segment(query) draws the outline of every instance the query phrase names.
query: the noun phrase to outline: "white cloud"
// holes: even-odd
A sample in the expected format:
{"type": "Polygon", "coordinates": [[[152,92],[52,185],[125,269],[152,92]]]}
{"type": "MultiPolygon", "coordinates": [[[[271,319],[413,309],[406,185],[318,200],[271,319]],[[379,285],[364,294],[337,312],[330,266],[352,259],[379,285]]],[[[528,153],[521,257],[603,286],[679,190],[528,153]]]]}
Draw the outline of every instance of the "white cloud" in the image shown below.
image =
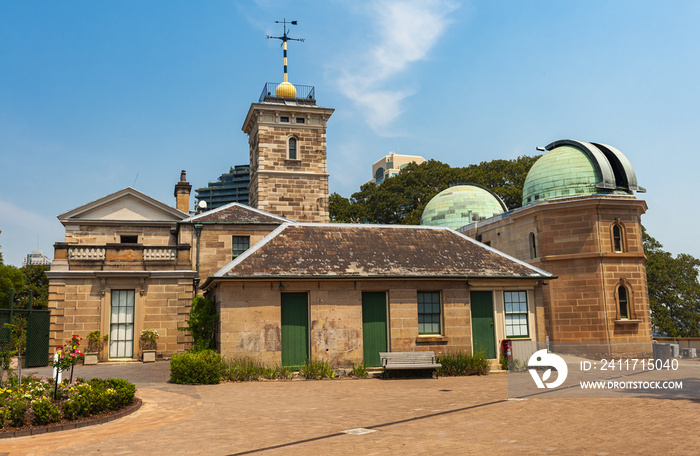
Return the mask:
{"type": "Polygon", "coordinates": [[[396,86],[395,77],[405,73],[411,64],[426,59],[430,51],[435,45],[450,23],[448,15],[457,8],[453,2],[445,0],[413,0],[409,1],[386,0],[372,3],[366,12],[373,20],[377,35],[373,40],[379,43],[367,49],[360,49],[350,64],[345,64],[338,81],[340,91],[366,111],[366,121],[376,132],[381,132],[402,113],[401,105],[403,100],[415,92],[411,89],[396,86]],[[389,83],[392,87],[386,88],[389,83]]]}

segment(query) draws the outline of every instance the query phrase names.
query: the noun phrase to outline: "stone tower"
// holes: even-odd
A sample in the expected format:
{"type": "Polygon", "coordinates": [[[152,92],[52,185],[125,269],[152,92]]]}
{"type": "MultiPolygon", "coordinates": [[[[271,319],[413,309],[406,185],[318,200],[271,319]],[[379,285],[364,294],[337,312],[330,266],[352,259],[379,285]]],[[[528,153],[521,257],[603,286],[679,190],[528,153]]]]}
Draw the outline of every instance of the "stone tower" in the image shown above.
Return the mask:
{"type": "Polygon", "coordinates": [[[275,88],[275,84],[267,83],[258,103],[252,103],[242,129],[249,137],[250,161],[250,206],[274,214],[300,222],[329,222],[328,201],[328,180],[326,152],[326,124],[334,110],[317,106],[313,87],[299,86],[291,90],[282,83],[275,88]]]}
{"type": "Polygon", "coordinates": [[[635,197],[633,192],[646,192],[638,185],[636,175],[628,159],[616,148],[603,144],[561,139],[547,146],[545,154],[530,169],[523,188],[523,206],[505,214],[465,226],[458,230],[499,250],[556,275],[542,291],[546,318],[544,322],[550,341],[562,342],[587,341],[604,342],[613,350],[649,351],[652,333],[642,236],[641,217],[647,210],[646,202],[635,197]]]}
{"type": "Polygon", "coordinates": [[[287,41],[305,41],[289,37],[287,25],[297,25],[297,21],[285,21],[275,21],[283,25],[283,35],[278,37],[270,36],[266,37],[281,40],[283,44],[283,58],[284,78],[281,84],[267,83],[257,103],[252,103],[242,128],[249,137],[250,161],[250,179],[249,192],[250,206],[277,215],[299,222],[329,222],[328,198],[329,192],[326,156],[326,123],[335,110],[316,106],[314,87],[293,85],[288,80],[287,41]]]}

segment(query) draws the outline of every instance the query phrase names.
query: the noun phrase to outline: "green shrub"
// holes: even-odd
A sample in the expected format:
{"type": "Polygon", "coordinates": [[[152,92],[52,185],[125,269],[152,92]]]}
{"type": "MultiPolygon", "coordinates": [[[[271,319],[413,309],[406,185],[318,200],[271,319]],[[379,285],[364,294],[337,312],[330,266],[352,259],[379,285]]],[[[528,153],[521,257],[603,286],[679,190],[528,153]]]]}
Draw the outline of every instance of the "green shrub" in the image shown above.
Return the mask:
{"type": "Polygon", "coordinates": [[[170,362],[170,381],[174,383],[183,384],[216,384],[220,382],[223,366],[220,355],[216,352],[212,350],[206,350],[195,353],[174,354],[170,362]]]}
{"type": "Polygon", "coordinates": [[[80,413],[81,404],[80,406],[79,401],[74,398],[70,397],[60,405],[63,413],[64,418],[71,421],[76,419],[80,416],[82,416],[80,413]]]}
{"type": "Polygon", "coordinates": [[[19,427],[23,425],[28,405],[27,401],[19,395],[15,394],[5,400],[4,404],[5,412],[5,420],[10,426],[19,427]]]}
{"type": "Polygon", "coordinates": [[[462,352],[447,353],[438,357],[438,361],[442,366],[438,371],[438,375],[443,376],[487,375],[490,370],[490,361],[486,359],[483,353],[478,352],[473,355],[462,352]]]}
{"type": "Polygon", "coordinates": [[[301,367],[300,371],[300,375],[307,379],[316,379],[333,378],[337,375],[335,372],[326,361],[322,360],[307,360],[305,364],[301,367]]]}
{"type": "Polygon", "coordinates": [[[279,365],[272,367],[266,366],[260,362],[249,357],[226,359],[223,362],[222,376],[224,380],[233,381],[254,381],[261,378],[270,379],[292,379],[293,373],[289,368],[279,365]]]}
{"type": "Polygon", "coordinates": [[[249,357],[244,357],[242,358],[236,358],[223,361],[223,368],[222,375],[225,380],[232,381],[254,381],[261,377],[265,377],[269,378],[270,374],[274,379],[274,371],[270,372],[269,368],[266,369],[260,362],[249,357]]]}
{"type": "Polygon", "coordinates": [[[511,372],[523,372],[528,369],[527,368],[522,362],[517,359],[513,359],[508,361],[508,370],[511,372]]]}
{"type": "Polygon", "coordinates": [[[81,417],[86,417],[111,410],[116,410],[127,406],[133,402],[135,395],[136,388],[134,384],[124,379],[118,378],[101,379],[96,377],[87,382],[77,384],[71,387],[68,391],[68,398],[61,406],[65,418],[71,420],[81,417]]]}
{"type": "Polygon", "coordinates": [[[125,407],[131,404],[135,397],[136,387],[133,383],[121,378],[108,378],[107,382],[111,388],[115,390],[116,394],[116,402],[117,408],[125,407]]]}
{"type": "Polygon", "coordinates": [[[501,355],[499,359],[499,363],[502,370],[508,370],[509,365],[509,361],[507,356],[505,355],[501,355]]]}
{"type": "Polygon", "coordinates": [[[206,350],[213,350],[215,346],[214,336],[215,326],[219,316],[216,312],[216,303],[212,300],[196,295],[192,302],[189,316],[186,320],[188,327],[177,330],[188,332],[193,339],[193,346],[189,351],[194,353],[206,350]]]}
{"type": "Polygon", "coordinates": [[[31,403],[34,416],[33,419],[33,423],[39,425],[45,425],[49,423],[58,422],[61,418],[61,413],[58,406],[52,402],[48,397],[42,397],[32,401],[31,403]]]}
{"type": "Polygon", "coordinates": [[[366,378],[368,375],[368,371],[364,363],[359,363],[361,364],[353,365],[352,371],[352,375],[361,378],[366,378]]]}
{"type": "Polygon", "coordinates": [[[276,365],[274,369],[275,369],[275,378],[284,380],[291,379],[293,376],[293,372],[290,368],[280,365],[276,365]]]}

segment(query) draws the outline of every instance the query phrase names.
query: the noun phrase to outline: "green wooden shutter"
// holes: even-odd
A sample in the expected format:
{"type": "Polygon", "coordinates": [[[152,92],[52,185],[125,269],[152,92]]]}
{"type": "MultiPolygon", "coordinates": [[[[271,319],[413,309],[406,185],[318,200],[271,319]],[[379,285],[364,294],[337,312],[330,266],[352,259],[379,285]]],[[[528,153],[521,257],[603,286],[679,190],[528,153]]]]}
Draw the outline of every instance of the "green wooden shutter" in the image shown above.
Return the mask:
{"type": "Polygon", "coordinates": [[[363,353],[365,366],[374,367],[380,366],[379,352],[387,352],[387,327],[386,294],[383,292],[362,292],[362,313],[363,335],[363,353]]]}
{"type": "Polygon", "coordinates": [[[290,367],[297,368],[303,365],[308,359],[309,342],[308,333],[308,298],[307,293],[282,293],[281,298],[281,337],[282,365],[290,367]]]}

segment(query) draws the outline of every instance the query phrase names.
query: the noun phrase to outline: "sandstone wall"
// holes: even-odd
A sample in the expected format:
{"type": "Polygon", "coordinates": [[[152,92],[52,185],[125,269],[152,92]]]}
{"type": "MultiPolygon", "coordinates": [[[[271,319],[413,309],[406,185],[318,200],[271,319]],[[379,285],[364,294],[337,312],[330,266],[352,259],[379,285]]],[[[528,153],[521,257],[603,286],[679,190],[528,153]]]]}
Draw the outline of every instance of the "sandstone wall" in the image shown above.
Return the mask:
{"type": "Polygon", "coordinates": [[[223,356],[234,357],[250,356],[269,364],[281,363],[281,292],[307,292],[309,303],[309,344],[311,357],[326,360],[335,367],[348,367],[363,362],[362,292],[386,292],[388,303],[388,343],[390,351],[434,351],[437,355],[450,351],[472,352],[472,335],[469,293],[471,289],[494,290],[495,345],[498,354],[501,339],[505,338],[505,320],[503,316],[503,289],[528,291],[530,339],[535,340],[545,332],[537,326],[544,320],[542,300],[537,295],[534,282],[503,280],[473,284],[469,289],[464,281],[408,281],[398,280],[376,281],[314,281],[279,281],[233,281],[220,283],[215,291],[215,298],[220,309],[219,347],[223,356]],[[442,314],[441,335],[418,335],[417,291],[437,291],[441,292],[442,314]]]}
{"type": "MultiPolygon", "coordinates": [[[[111,301],[111,290],[134,290],[135,301],[134,312],[134,359],[140,359],[139,338],[140,331],[147,328],[157,330],[160,336],[157,352],[159,356],[169,356],[174,353],[183,352],[190,342],[189,337],[178,329],[186,326],[185,320],[189,313],[193,296],[193,290],[191,274],[185,277],[172,276],[168,277],[97,277],[92,274],[66,274],[62,277],[51,277],[49,285],[49,307],[51,311],[50,344],[52,353],[56,346],[61,345],[75,333],[84,339],[84,349],[87,349],[87,333],[98,330],[103,334],[110,335],[111,301]]],[[[100,358],[104,361],[108,359],[108,346],[105,346],[100,358]]]]}

